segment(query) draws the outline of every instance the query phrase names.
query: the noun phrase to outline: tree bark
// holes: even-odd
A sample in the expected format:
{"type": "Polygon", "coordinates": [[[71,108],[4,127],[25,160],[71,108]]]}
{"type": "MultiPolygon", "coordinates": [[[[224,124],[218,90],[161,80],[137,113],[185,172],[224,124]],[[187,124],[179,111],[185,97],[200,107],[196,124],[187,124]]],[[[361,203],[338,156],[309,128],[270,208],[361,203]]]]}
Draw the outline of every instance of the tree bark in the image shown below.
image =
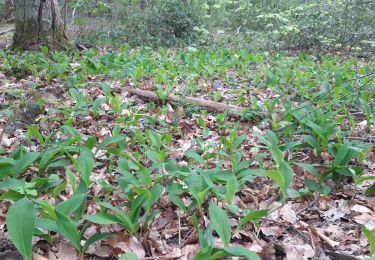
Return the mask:
{"type": "Polygon", "coordinates": [[[13,10],[13,0],[5,0],[5,2],[4,11],[2,15],[2,19],[6,20],[10,20],[12,18],[13,10]]]}
{"type": "Polygon", "coordinates": [[[13,47],[17,49],[26,50],[36,50],[41,46],[46,46],[50,49],[60,50],[66,48],[68,44],[68,40],[64,30],[64,26],[62,21],[58,3],[58,0],[14,0],[15,14],[14,22],[16,30],[14,36],[14,40],[13,47]]]}

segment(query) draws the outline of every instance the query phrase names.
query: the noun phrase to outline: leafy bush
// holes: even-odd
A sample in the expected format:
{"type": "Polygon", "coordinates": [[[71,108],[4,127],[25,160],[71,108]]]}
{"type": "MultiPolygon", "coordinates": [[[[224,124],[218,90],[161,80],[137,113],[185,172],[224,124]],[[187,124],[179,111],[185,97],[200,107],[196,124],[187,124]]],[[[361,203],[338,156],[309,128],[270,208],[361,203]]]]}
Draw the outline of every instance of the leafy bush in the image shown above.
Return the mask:
{"type": "Polygon", "coordinates": [[[203,27],[205,19],[205,10],[199,1],[159,0],[145,7],[133,4],[118,4],[118,10],[111,9],[110,20],[108,24],[111,28],[104,27],[81,38],[80,40],[92,42],[108,43],[118,45],[122,45],[126,43],[132,46],[137,46],[144,45],[153,47],[164,46],[171,46],[191,44],[197,42],[200,36],[204,30],[203,27]]]}
{"type": "MultiPolygon", "coordinates": [[[[363,1],[352,1],[345,0],[341,1],[317,1],[313,2],[297,1],[291,1],[273,5],[263,6],[256,5],[252,6],[247,5],[243,12],[254,19],[243,19],[237,22],[242,22],[242,24],[233,24],[235,28],[249,34],[252,40],[260,39],[264,42],[260,42],[269,48],[296,47],[308,48],[326,45],[339,47],[358,46],[374,47],[373,37],[374,31],[371,17],[375,9],[375,4],[363,1]]],[[[239,12],[237,8],[234,16],[239,12]]]]}
{"type": "Polygon", "coordinates": [[[204,18],[204,14],[200,5],[194,1],[185,2],[180,0],[162,0],[150,10],[151,14],[146,21],[150,31],[150,35],[164,45],[175,45],[180,42],[189,43],[193,42],[198,39],[199,30],[203,24],[204,18]]]}

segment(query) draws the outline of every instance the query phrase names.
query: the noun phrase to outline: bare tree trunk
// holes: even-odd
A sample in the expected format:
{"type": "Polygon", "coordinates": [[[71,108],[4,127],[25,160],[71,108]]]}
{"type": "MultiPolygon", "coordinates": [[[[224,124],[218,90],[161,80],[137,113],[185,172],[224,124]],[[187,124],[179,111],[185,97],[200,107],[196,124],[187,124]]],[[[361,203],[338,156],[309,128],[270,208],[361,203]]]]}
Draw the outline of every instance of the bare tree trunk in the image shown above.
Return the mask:
{"type": "Polygon", "coordinates": [[[68,44],[68,40],[64,30],[64,26],[62,21],[58,3],[58,0],[14,0],[15,14],[14,20],[16,29],[14,39],[13,47],[18,49],[27,50],[35,50],[42,46],[46,46],[50,49],[64,49],[68,44]]]}

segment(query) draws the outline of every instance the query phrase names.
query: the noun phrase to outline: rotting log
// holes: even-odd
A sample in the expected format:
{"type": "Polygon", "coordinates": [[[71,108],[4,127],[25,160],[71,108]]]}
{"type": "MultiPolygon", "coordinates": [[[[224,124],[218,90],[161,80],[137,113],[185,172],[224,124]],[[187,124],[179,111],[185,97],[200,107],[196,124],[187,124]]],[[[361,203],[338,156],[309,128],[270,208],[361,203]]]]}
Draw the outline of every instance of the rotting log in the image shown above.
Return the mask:
{"type": "MultiPolygon", "coordinates": [[[[225,104],[218,102],[213,101],[200,98],[190,97],[184,97],[173,95],[169,95],[166,100],[170,103],[179,105],[184,106],[194,105],[199,107],[205,109],[210,112],[222,113],[226,112],[230,117],[238,118],[240,117],[240,113],[244,111],[244,108],[239,107],[225,104]]],[[[137,96],[142,99],[156,101],[160,102],[161,100],[155,92],[138,89],[127,87],[124,88],[129,94],[137,96]]]]}

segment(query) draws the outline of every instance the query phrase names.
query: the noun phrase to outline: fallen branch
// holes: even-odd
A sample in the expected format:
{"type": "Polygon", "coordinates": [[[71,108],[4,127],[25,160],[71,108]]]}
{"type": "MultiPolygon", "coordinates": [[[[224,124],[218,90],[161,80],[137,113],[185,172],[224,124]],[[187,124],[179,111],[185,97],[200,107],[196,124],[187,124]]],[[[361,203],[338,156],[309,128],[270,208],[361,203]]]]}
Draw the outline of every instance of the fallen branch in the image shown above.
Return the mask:
{"type": "Polygon", "coordinates": [[[0,31],[0,36],[6,34],[10,32],[15,31],[15,29],[13,28],[11,29],[9,29],[5,31],[1,32],[0,31]]]}
{"type": "MultiPolygon", "coordinates": [[[[207,111],[221,113],[227,112],[228,116],[236,118],[240,117],[240,113],[244,111],[244,108],[239,107],[230,105],[227,105],[222,103],[204,99],[191,97],[184,97],[173,95],[169,95],[166,101],[179,105],[185,106],[194,105],[198,106],[198,107],[206,109],[207,111]]],[[[155,92],[131,88],[126,87],[125,89],[129,94],[138,96],[143,99],[157,101],[161,101],[155,92]]]]}

